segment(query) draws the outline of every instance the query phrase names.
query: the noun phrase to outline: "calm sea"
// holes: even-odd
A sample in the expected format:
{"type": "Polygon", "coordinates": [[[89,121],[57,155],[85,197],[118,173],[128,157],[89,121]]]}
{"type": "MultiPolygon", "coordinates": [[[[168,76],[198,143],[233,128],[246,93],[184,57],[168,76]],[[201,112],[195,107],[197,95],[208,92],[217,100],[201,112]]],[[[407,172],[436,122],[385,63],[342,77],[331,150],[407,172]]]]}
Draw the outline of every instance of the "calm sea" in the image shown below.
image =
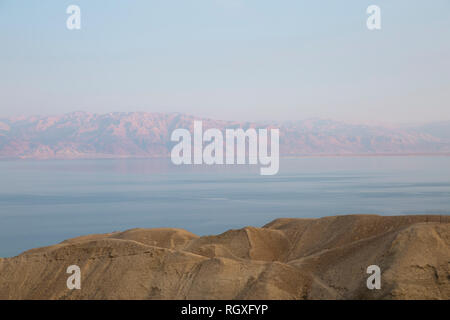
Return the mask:
{"type": "Polygon", "coordinates": [[[173,167],[167,159],[153,160],[10,161],[0,161],[0,257],[6,257],[16,255],[28,249],[57,243],[65,239],[91,233],[103,233],[139,227],[145,228],[166,227],[183,228],[200,235],[219,233],[231,228],[238,228],[248,225],[261,226],[278,217],[315,217],[361,213],[387,215],[426,214],[450,214],[450,157],[325,157],[319,158],[285,159],[281,161],[279,174],[271,177],[260,176],[258,166],[202,167],[173,167]]]}

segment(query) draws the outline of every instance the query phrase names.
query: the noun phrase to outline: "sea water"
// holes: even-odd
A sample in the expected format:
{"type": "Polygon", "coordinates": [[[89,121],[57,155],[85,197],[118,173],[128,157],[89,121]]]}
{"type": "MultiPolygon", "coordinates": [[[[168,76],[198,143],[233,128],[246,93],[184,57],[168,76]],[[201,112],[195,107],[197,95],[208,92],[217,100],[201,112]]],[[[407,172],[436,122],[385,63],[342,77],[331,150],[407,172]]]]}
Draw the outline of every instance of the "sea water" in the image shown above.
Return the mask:
{"type": "Polygon", "coordinates": [[[92,233],[105,233],[133,228],[156,228],[161,227],[182,228],[200,235],[220,233],[232,228],[239,228],[250,225],[259,227],[279,217],[313,218],[334,215],[357,214],[400,215],[413,214],[450,214],[450,157],[323,157],[288,159],[281,159],[279,174],[272,176],[260,176],[258,166],[234,166],[216,167],[194,166],[174,166],[168,159],[83,160],[39,161],[0,161],[0,257],[14,256],[27,249],[54,244],[69,238],[92,233]]]}

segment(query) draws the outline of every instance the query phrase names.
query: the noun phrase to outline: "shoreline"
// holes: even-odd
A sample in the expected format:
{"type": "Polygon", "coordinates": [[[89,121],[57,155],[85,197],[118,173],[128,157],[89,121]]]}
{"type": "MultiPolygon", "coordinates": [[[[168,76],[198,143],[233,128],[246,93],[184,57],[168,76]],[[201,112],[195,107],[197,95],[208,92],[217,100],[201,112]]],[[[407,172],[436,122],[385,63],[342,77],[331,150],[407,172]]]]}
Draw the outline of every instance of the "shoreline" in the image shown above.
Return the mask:
{"type": "MultiPolygon", "coordinates": [[[[366,154],[362,153],[348,154],[316,154],[294,155],[280,155],[280,159],[292,159],[315,158],[357,158],[388,157],[450,157],[450,152],[448,153],[386,153],[366,154]]],[[[0,161],[51,161],[63,161],[86,160],[150,160],[159,159],[157,160],[165,159],[170,160],[170,156],[115,156],[100,155],[96,156],[65,157],[51,157],[47,158],[29,157],[4,157],[0,156],[0,161]]]]}

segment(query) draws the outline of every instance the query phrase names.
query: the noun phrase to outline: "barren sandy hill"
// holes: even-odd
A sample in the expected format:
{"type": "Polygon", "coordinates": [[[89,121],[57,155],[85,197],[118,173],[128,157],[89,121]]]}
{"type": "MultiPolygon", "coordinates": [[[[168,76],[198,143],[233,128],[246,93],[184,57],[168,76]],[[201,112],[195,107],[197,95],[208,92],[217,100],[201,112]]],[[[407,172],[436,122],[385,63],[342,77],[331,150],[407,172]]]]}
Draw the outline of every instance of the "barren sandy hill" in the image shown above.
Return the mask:
{"type": "Polygon", "coordinates": [[[261,228],[248,227],[238,230],[230,230],[220,235],[200,237],[181,229],[140,229],[74,238],[53,246],[29,250],[14,258],[0,259],[0,299],[450,299],[450,216],[408,216],[386,217],[371,215],[354,215],[311,219],[278,219],[261,228]],[[66,285],[67,277],[66,268],[75,264],[81,268],[81,290],[69,290],[66,285]],[[365,272],[369,265],[378,265],[381,269],[381,290],[369,290],[365,283],[370,275],[365,272]]]}

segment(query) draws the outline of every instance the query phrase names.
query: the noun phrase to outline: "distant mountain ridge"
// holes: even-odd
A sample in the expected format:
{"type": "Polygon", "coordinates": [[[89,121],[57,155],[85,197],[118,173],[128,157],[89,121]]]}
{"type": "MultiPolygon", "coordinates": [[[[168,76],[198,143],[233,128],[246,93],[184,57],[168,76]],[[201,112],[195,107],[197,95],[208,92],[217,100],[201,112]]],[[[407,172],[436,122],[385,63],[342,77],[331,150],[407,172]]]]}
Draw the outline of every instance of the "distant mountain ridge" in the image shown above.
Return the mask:
{"type": "Polygon", "coordinates": [[[262,123],[250,122],[226,121],[199,118],[190,115],[174,113],[169,114],[140,112],[97,114],[82,112],[75,112],[67,114],[50,116],[37,116],[0,118],[0,158],[45,159],[109,158],[144,157],[168,157],[173,144],[170,140],[171,132],[178,127],[192,130],[193,120],[203,120],[204,128],[217,128],[223,130],[227,128],[280,128],[280,152],[282,156],[335,155],[419,154],[450,154],[450,122],[443,122],[416,127],[400,128],[349,124],[332,120],[312,119],[294,122],[281,123],[273,122],[262,123]]]}

